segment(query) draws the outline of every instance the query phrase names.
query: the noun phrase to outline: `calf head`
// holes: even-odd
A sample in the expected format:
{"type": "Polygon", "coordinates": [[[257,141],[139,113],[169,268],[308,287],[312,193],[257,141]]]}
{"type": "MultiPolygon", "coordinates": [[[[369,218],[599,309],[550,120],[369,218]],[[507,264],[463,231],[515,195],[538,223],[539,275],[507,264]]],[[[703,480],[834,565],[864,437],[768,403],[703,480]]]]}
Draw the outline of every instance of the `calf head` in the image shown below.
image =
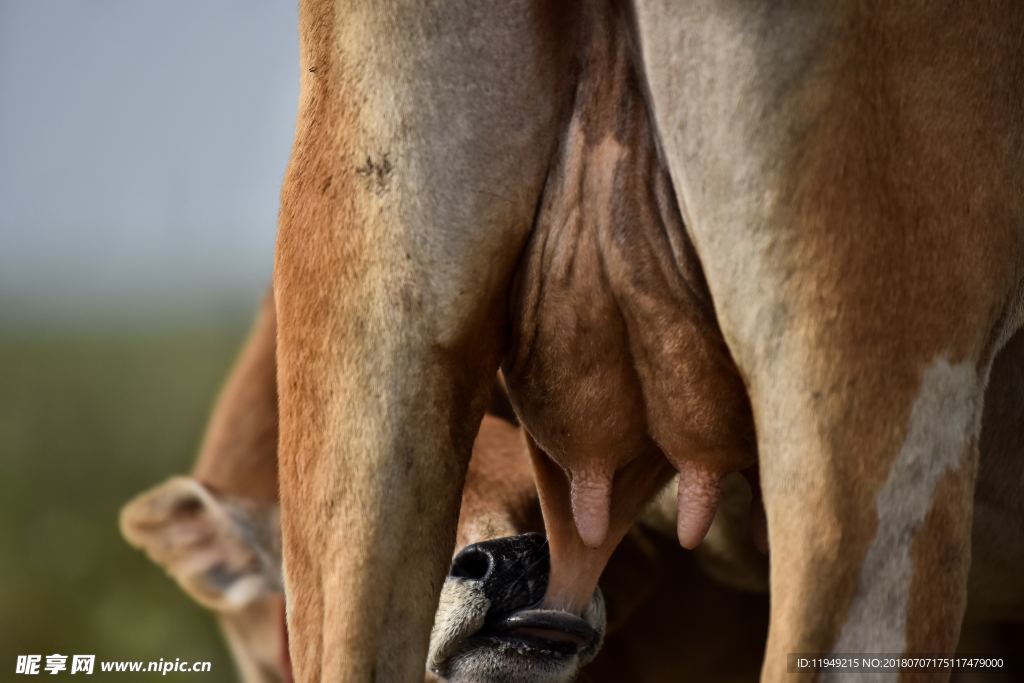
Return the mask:
{"type": "Polygon", "coordinates": [[[582,617],[539,609],[547,589],[549,566],[548,544],[544,536],[531,532],[541,527],[535,487],[519,429],[487,415],[480,430],[470,462],[458,524],[456,552],[444,584],[430,641],[427,669],[451,681],[567,681],[597,653],[605,626],[604,604],[599,591],[582,617]]]}
{"type": "Polygon", "coordinates": [[[572,680],[581,666],[593,658],[600,645],[605,623],[604,603],[599,592],[582,617],[540,608],[546,589],[549,566],[547,541],[541,534],[527,533],[474,544],[463,549],[456,555],[442,590],[440,603],[431,637],[428,668],[450,681],[557,682],[572,680]]]}

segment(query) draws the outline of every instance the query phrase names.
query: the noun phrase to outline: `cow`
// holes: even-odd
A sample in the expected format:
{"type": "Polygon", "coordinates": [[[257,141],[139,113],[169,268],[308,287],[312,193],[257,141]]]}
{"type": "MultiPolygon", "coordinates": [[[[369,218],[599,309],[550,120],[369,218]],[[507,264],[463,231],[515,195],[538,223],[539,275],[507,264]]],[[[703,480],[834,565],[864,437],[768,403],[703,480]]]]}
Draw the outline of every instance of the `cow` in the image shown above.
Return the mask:
{"type": "Polygon", "coordinates": [[[1024,7],[1012,0],[914,3],[844,0],[837,3],[634,0],[557,3],[517,0],[502,3],[304,0],[300,4],[301,91],[295,142],[283,186],[274,276],[279,335],[281,525],[292,658],[298,681],[417,681],[455,535],[460,489],[494,372],[503,365],[511,398],[530,438],[550,554],[545,624],[581,632],[605,561],[656,490],[678,472],[677,535],[683,546],[698,544],[715,512],[724,477],[740,471],[759,484],[771,554],[771,616],[762,680],[787,679],[789,653],[947,653],[955,648],[967,600],[968,571],[1001,536],[1004,572],[1020,571],[1020,456],[1007,452],[999,463],[979,462],[978,435],[996,358],[1021,326],[1024,206],[1024,7]],[[975,486],[988,466],[1001,473],[994,487],[975,486]],[[974,512],[987,526],[971,540],[974,512]]]}
{"type": "MultiPolygon", "coordinates": [[[[513,609],[538,601],[546,580],[547,562],[538,502],[525,445],[499,385],[474,445],[460,510],[455,553],[435,620],[425,680],[487,680],[487,672],[523,652],[530,654],[519,665],[520,680],[543,680],[544,670],[560,678],[575,675],[584,664],[583,680],[599,683],[626,680],[675,681],[677,665],[724,680],[747,681],[755,679],[767,623],[766,563],[748,542],[744,506],[745,484],[737,480],[730,499],[736,501],[711,532],[712,540],[693,558],[672,547],[673,507],[659,500],[616,550],[602,584],[609,616],[594,614],[595,640],[567,657],[568,644],[539,658],[525,634],[516,648],[488,648],[485,630],[513,609]],[[667,633],[662,627],[662,616],[677,609],[688,617],[667,633]]],[[[175,476],[126,503],[121,514],[122,534],[168,572],[191,598],[215,614],[245,683],[281,683],[292,680],[284,618],[276,460],[277,432],[273,302],[268,297],[246,344],[217,401],[195,466],[190,476],[175,476]]]]}

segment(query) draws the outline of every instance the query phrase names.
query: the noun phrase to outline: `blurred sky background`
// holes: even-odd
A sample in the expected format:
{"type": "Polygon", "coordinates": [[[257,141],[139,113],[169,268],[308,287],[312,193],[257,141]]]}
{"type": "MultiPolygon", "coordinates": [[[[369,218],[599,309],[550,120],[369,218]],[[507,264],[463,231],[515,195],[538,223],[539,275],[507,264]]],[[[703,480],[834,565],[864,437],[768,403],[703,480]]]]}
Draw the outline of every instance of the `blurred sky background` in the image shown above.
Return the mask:
{"type": "Polygon", "coordinates": [[[85,317],[199,313],[232,301],[253,301],[269,278],[279,188],[292,137],[297,97],[297,1],[291,0],[0,0],[0,320],[62,325],[85,317]]]}
{"type": "Polygon", "coordinates": [[[159,569],[120,539],[116,522],[121,504],[144,489],[190,468],[211,406],[270,278],[279,188],[290,148],[298,93],[297,2],[293,0],[0,0],[0,673],[8,681],[18,654],[95,654],[102,660],[212,660],[213,674],[170,674],[167,680],[233,681],[234,669],[209,614],[189,601],[159,569]]]}

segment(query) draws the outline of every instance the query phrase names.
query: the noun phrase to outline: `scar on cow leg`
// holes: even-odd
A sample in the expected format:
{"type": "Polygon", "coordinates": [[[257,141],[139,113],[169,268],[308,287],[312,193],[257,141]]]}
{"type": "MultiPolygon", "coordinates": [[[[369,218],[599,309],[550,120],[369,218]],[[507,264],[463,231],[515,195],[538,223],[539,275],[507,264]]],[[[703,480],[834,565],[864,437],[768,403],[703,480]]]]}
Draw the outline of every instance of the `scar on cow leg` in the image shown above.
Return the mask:
{"type": "Polygon", "coordinates": [[[356,168],[356,173],[367,180],[375,194],[379,195],[384,193],[389,187],[391,174],[394,169],[394,166],[390,159],[389,153],[385,153],[376,161],[372,156],[368,154],[363,165],[356,168]]]}

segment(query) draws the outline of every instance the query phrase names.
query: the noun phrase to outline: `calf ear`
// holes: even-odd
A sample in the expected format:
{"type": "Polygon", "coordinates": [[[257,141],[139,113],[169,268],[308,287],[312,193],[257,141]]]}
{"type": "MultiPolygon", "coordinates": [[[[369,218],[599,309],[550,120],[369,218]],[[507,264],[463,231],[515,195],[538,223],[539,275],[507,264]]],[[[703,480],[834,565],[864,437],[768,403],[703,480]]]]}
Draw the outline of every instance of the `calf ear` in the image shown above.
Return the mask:
{"type": "Polygon", "coordinates": [[[121,532],[130,544],[144,551],[154,562],[162,567],[200,604],[220,612],[236,612],[269,594],[282,592],[280,564],[280,528],[277,505],[260,505],[219,497],[193,478],[175,477],[139,495],[124,506],[120,516],[121,532]]]}

